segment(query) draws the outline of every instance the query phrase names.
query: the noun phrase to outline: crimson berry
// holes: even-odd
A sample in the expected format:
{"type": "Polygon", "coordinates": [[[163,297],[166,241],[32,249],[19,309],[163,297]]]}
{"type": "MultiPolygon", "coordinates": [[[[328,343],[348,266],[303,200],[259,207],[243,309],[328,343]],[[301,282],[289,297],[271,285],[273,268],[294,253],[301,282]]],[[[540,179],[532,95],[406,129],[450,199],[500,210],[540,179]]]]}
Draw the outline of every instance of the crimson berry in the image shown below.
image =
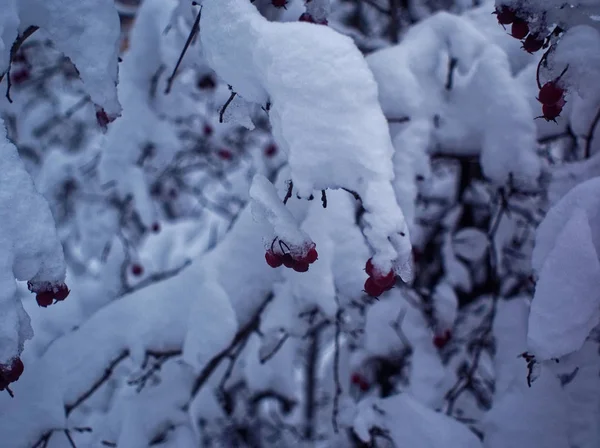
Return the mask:
{"type": "Polygon", "coordinates": [[[307,272],[309,269],[309,263],[307,263],[303,261],[295,261],[294,265],[292,267],[294,271],[299,272],[307,272]]]}
{"type": "Polygon", "coordinates": [[[374,270],[374,266],[372,263],[372,258],[371,258],[367,261],[365,269],[366,272],[370,277],[373,276],[374,270]]]}
{"type": "Polygon", "coordinates": [[[30,79],[30,73],[28,69],[24,68],[24,69],[13,72],[10,76],[11,78],[11,82],[16,85],[23,84],[21,83],[25,82],[30,79]]]}
{"type": "Polygon", "coordinates": [[[553,81],[551,81],[544,84],[540,90],[537,98],[539,102],[545,105],[552,105],[556,104],[563,98],[565,91],[560,87],[553,81]]]}
{"type": "Polygon", "coordinates": [[[265,258],[268,265],[273,268],[277,268],[283,264],[283,259],[280,255],[276,254],[270,250],[268,250],[265,254],[265,258]]]}
{"type": "Polygon", "coordinates": [[[378,297],[379,296],[387,289],[376,284],[372,277],[370,277],[365,281],[364,288],[365,292],[370,296],[374,297],[378,297]]]}
{"type": "Polygon", "coordinates": [[[216,87],[216,83],[212,76],[210,75],[205,75],[199,79],[197,83],[197,87],[202,90],[206,90],[213,89],[216,87]]]}
{"type": "Polygon", "coordinates": [[[543,47],[545,39],[541,39],[538,37],[530,34],[523,42],[522,48],[529,53],[534,53],[538,51],[543,47]]]}
{"type": "Polygon", "coordinates": [[[396,278],[395,274],[392,269],[386,275],[382,275],[376,271],[372,277],[375,284],[383,288],[388,288],[394,284],[396,278]]]}
{"type": "Polygon", "coordinates": [[[214,130],[213,129],[209,124],[205,124],[203,130],[204,134],[206,137],[210,137],[212,135],[214,130]]]}
{"type": "Polygon", "coordinates": [[[516,18],[516,12],[508,6],[503,5],[499,8],[496,8],[496,11],[492,14],[496,14],[497,16],[498,23],[502,25],[507,25],[512,23],[516,18]]]}
{"type": "Polygon", "coordinates": [[[309,264],[311,264],[315,262],[318,258],[318,253],[314,247],[311,247],[308,251],[306,255],[303,259],[302,261],[304,261],[309,264]]]}
{"type": "Polygon", "coordinates": [[[364,392],[368,390],[369,389],[369,385],[365,378],[361,375],[358,373],[353,373],[351,377],[351,383],[359,387],[360,390],[364,392]]]}
{"type": "Polygon", "coordinates": [[[112,121],[107,114],[103,108],[98,108],[96,111],[96,119],[99,126],[103,128],[106,128],[108,124],[112,121]]]}
{"type": "Polygon", "coordinates": [[[518,18],[513,21],[511,29],[511,34],[513,38],[519,39],[523,39],[527,36],[529,32],[529,28],[528,23],[524,20],[518,18]]]}
{"type": "Polygon", "coordinates": [[[551,105],[544,104],[542,107],[542,114],[543,114],[541,118],[543,118],[547,121],[555,121],[560,115],[565,102],[564,101],[551,105]]]}
{"type": "Polygon", "coordinates": [[[36,300],[38,304],[38,306],[42,307],[46,307],[50,305],[52,305],[54,298],[54,293],[51,291],[41,291],[43,292],[38,292],[36,295],[36,300]]]}
{"type": "Polygon", "coordinates": [[[158,222],[154,222],[151,227],[152,232],[156,233],[160,232],[161,228],[160,224],[158,222]]]}
{"type": "Polygon", "coordinates": [[[282,260],[283,265],[288,268],[293,268],[296,262],[289,253],[287,253],[283,255],[282,260]]]}
{"type": "Polygon", "coordinates": [[[279,8],[285,8],[288,3],[288,0],[271,0],[271,3],[274,7],[279,8]]]}
{"type": "Polygon", "coordinates": [[[451,338],[451,331],[447,330],[442,334],[436,334],[433,339],[433,342],[435,346],[439,349],[443,348],[448,342],[451,338]]]}
{"type": "Polygon", "coordinates": [[[68,288],[65,284],[61,284],[61,285],[57,287],[57,292],[54,293],[54,297],[57,301],[61,301],[65,300],[68,296],[70,292],[68,288]]]}
{"type": "Polygon", "coordinates": [[[139,264],[136,263],[131,266],[131,271],[133,275],[138,276],[142,275],[143,273],[143,267],[139,264]]]}
{"type": "Polygon", "coordinates": [[[10,365],[0,365],[0,375],[1,379],[8,383],[16,382],[22,374],[24,370],[24,366],[20,358],[17,357],[12,360],[10,365]]]}
{"type": "Polygon", "coordinates": [[[277,146],[274,144],[270,144],[265,148],[264,152],[265,156],[269,157],[273,157],[277,152],[277,146]]]}
{"type": "Polygon", "coordinates": [[[231,160],[233,157],[232,153],[229,150],[225,149],[220,149],[217,153],[218,157],[223,160],[231,160]]]}
{"type": "Polygon", "coordinates": [[[302,22],[316,23],[316,22],[311,14],[305,12],[300,16],[298,20],[302,22]]]}

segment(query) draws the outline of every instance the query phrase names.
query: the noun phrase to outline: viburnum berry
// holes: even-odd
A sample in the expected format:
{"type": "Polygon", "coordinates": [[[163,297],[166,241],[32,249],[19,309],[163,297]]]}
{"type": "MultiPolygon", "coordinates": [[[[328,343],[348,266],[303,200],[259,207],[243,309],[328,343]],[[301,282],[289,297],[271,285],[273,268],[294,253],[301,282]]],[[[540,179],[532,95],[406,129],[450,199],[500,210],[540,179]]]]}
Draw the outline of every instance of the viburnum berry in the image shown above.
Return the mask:
{"type": "Polygon", "coordinates": [[[309,263],[302,261],[295,261],[292,267],[294,271],[299,272],[307,272],[309,269],[309,263]]]}
{"type": "Polygon", "coordinates": [[[142,275],[144,270],[142,266],[140,264],[136,263],[134,263],[131,267],[131,271],[134,276],[140,276],[142,275]]]}
{"type": "Polygon", "coordinates": [[[357,386],[358,386],[361,391],[366,392],[369,388],[369,384],[365,378],[361,375],[358,373],[353,373],[351,377],[351,383],[357,386]]]}
{"type": "Polygon", "coordinates": [[[543,104],[542,109],[542,116],[538,118],[543,118],[547,121],[555,121],[560,115],[562,111],[563,107],[566,103],[563,99],[557,103],[552,105],[543,104]]]}
{"type": "Polygon", "coordinates": [[[287,253],[282,256],[282,262],[285,267],[289,268],[293,268],[296,262],[295,261],[289,253],[287,253]]]}
{"type": "Polygon", "coordinates": [[[367,262],[365,268],[366,273],[371,277],[372,276],[373,276],[374,269],[374,265],[372,263],[372,258],[370,258],[367,262]]]}
{"type": "Polygon", "coordinates": [[[544,105],[554,105],[560,102],[564,95],[565,91],[560,87],[559,87],[555,81],[549,81],[543,85],[539,92],[538,101],[544,105]]]}
{"type": "Polygon", "coordinates": [[[101,128],[106,129],[108,124],[114,120],[110,118],[106,112],[103,108],[97,108],[96,113],[96,119],[98,124],[101,128]]]}
{"type": "Polygon", "coordinates": [[[212,76],[210,75],[205,75],[198,79],[197,86],[199,89],[204,90],[214,89],[216,87],[216,83],[212,76]]]}
{"type": "Polygon", "coordinates": [[[6,389],[10,383],[16,382],[22,374],[24,370],[24,366],[20,358],[17,357],[12,360],[10,364],[0,365],[0,390],[6,389]]]}
{"type": "Polygon", "coordinates": [[[522,48],[529,53],[532,54],[538,51],[543,47],[545,39],[539,37],[532,34],[529,34],[523,42],[522,48]]]}
{"type": "Polygon", "coordinates": [[[277,254],[270,250],[268,250],[265,254],[265,258],[268,265],[273,268],[277,268],[283,264],[283,257],[278,254],[277,254]]]}
{"type": "Polygon", "coordinates": [[[41,291],[36,294],[36,299],[38,306],[42,307],[46,307],[52,305],[54,298],[54,293],[51,291],[41,291]]]}
{"type": "Polygon", "coordinates": [[[269,157],[273,157],[277,152],[277,147],[274,143],[270,144],[264,149],[264,152],[265,156],[269,157]]]}
{"type": "Polygon", "coordinates": [[[372,276],[373,281],[376,285],[386,289],[394,285],[396,277],[395,273],[391,269],[387,274],[383,275],[375,271],[372,276]]]}
{"type": "Polygon", "coordinates": [[[528,23],[524,20],[517,18],[513,22],[511,28],[511,34],[513,38],[519,39],[523,39],[527,36],[529,32],[529,28],[528,23]]]}
{"type": "Polygon", "coordinates": [[[156,222],[154,222],[151,227],[152,232],[157,233],[159,233],[161,229],[160,223],[156,222]]]}
{"type": "Polygon", "coordinates": [[[316,23],[316,22],[311,14],[305,12],[300,16],[298,20],[302,22],[316,23]]]}
{"type": "Polygon", "coordinates": [[[287,6],[288,2],[288,0],[271,0],[271,3],[274,7],[279,8],[284,8],[287,6]]]}
{"type": "Polygon", "coordinates": [[[54,298],[58,301],[62,301],[66,299],[70,293],[70,291],[67,286],[68,285],[62,284],[57,287],[57,291],[54,294],[54,298]]]}
{"type": "Polygon", "coordinates": [[[218,157],[222,160],[230,160],[233,158],[233,154],[229,150],[225,149],[220,149],[217,153],[218,157]]]}
{"type": "Polygon", "coordinates": [[[440,334],[436,334],[433,339],[433,344],[439,349],[443,348],[449,341],[450,340],[452,335],[450,330],[446,330],[444,333],[440,334]]]}
{"type": "Polygon", "coordinates": [[[512,23],[516,18],[516,12],[511,8],[505,5],[504,5],[499,8],[496,8],[496,10],[493,14],[497,15],[497,19],[499,24],[503,25],[507,25],[512,23]]]}
{"type": "Polygon", "coordinates": [[[210,137],[212,135],[214,130],[213,129],[209,124],[205,124],[203,130],[204,134],[206,137],[210,137]]]}
{"type": "Polygon", "coordinates": [[[23,83],[30,79],[30,73],[28,69],[24,68],[22,69],[14,72],[10,74],[11,82],[16,85],[22,84],[23,83]]]}
{"type": "Polygon", "coordinates": [[[369,277],[365,282],[364,286],[364,290],[369,296],[373,297],[377,297],[381,295],[385,292],[386,288],[380,286],[376,284],[372,277],[369,277]]]}
{"type": "Polygon", "coordinates": [[[304,258],[304,262],[305,261],[310,264],[314,263],[318,258],[318,253],[314,247],[311,247],[304,258]]]}

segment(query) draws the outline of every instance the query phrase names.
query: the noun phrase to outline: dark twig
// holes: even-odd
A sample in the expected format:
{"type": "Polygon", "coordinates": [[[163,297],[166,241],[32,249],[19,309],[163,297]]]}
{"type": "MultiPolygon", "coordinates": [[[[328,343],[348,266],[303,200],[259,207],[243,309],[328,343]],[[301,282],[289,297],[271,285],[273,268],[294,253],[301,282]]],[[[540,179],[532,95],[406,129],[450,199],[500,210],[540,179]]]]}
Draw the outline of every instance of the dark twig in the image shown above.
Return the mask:
{"type": "Polygon", "coordinates": [[[71,435],[69,430],[65,429],[64,432],[72,448],[77,448],[77,447],[71,435]]]}
{"type": "Polygon", "coordinates": [[[591,124],[588,132],[585,138],[586,142],[584,156],[585,159],[589,158],[591,154],[591,146],[595,130],[600,120],[600,109],[599,107],[591,124]]]}
{"type": "Polygon", "coordinates": [[[234,99],[236,97],[237,93],[232,91],[229,98],[228,99],[221,109],[219,113],[219,122],[222,123],[224,122],[224,115],[228,106],[229,106],[234,99]]]}
{"type": "Polygon", "coordinates": [[[341,327],[342,321],[343,309],[339,306],[339,301],[336,296],[338,308],[335,321],[334,351],[333,374],[333,378],[335,386],[333,403],[332,418],[332,422],[335,433],[338,433],[339,429],[338,421],[339,407],[339,403],[340,397],[343,391],[340,383],[339,372],[340,346],[341,327]]]}
{"type": "Polygon", "coordinates": [[[453,86],[454,74],[456,67],[458,63],[458,59],[454,57],[450,57],[447,78],[445,86],[446,91],[447,90],[451,90],[453,86]]]}
{"type": "Polygon", "coordinates": [[[286,204],[291,197],[293,192],[293,182],[294,181],[290,180],[288,182],[288,189],[284,198],[283,203],[286,204]]]}
{"type": "Polygon", "coordinates": [[[327,208],[327,199],[326,192],[327,191],[323,190],[321,192],[321,199],[323,208],[327,208]]]}
{"type": "Polygon", "coordinates": [[[169,94],[172,88],[172,85],[180,65],[189,47],[199,30],[200,19],[201,19],[202,6],[201,6],[184,46],[184,47],[179,57],[175,67],[172,73],[167,81],[167,85],[165,90],[165,94],[169,94]]]}

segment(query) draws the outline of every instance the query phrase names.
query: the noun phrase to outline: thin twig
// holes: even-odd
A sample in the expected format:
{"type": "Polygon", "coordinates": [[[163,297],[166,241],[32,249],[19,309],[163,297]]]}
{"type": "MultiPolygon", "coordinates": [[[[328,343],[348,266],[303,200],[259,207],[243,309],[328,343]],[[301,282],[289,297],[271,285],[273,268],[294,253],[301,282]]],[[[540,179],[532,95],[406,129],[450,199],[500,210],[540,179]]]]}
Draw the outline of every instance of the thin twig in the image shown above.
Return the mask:
{"type": "Polygon", "coordinates": [[[222,123],[224,122],[224,115],[226,111],[227,108],[235,98],[237,94],[237,93],[232,91],[229,98],[228,99],[221,109],[219,113],[219,122],[222,123]]]}
{"type": "Polygon", "coordinates": [[[199,30],[200,18],[201,18],[202,6],[201,6],[184,46],[172,73],[167,81],[167,85],[165,90],[165,94],[169,94],[171,90],[172,86],[174,80],[180,65],[189,47],[199,30]]]}
{"type": "Polygon", "coordinates": [[[332,422],[335,433],[338,433],[339,429],[338,421],[339,407],[339,403],[340,397],[343,391],[340,383],[339,372],[340,346],[341,326],[341,322],[343,311],[339,304],[339,300],[336,296],[336,300],[338,307],[338,309],[336,314],[335,325],[334,349],[333,376],[335,386],[332,415],[332,422]]]}

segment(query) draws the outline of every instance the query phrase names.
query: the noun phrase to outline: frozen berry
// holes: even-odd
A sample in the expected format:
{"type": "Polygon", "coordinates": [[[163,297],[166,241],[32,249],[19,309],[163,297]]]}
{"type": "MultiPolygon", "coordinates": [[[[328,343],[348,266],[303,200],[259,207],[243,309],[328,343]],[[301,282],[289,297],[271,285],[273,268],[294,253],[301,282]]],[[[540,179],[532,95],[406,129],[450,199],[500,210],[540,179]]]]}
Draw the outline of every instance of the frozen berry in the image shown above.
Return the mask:
{"type": "Polygon", "coordinates": [[[511,33],[512,37],[520,40],[525,38],[529,32],[529,27],[527,22],[518,18],[513,21],[511,29],[511,33]]]}
{"type": "Polygon", "coordinates": [[[268,265],[273,268],[277,268],[283,264],[283,260],[281,256],[269,250],[265,254],[265,258],[268,265]]]}
{"type": "Polygon", "coordinates": [[[233,157],[233,155],[229,150],[225,149],[220,149],[217,153],[218,157],[222,160],[231,160],[233,157]]]}
{"type": "Polygon", "coordinates": [[[302,22],[316,23],[316,22],[311,14],[305,12],[300,16],[298,20],[302,22]]]}
{"type": "Polygon", "coordinates": [[[367,261],[365,269],[367,274],[367,275],[372,276],[374,271],[374,267],[372,263],[372,258],[371,258],[367,261]]]}
{"type": "Polygon", "coordinates": [[[307,272],[309,269],[309,264],[303,261],[295,261],[292,267],[294,271],[299,272],[307,272]]]}
{"type": "Polygon", "coordinates": [[[394,272],[391,269],[387,274],[383,275],[376,271],[372,274],[373,282],[378,286],[384,288],[388,288],[394,284],[396,277],[394,272]]]}
{"type": "Polygon", "coordinates": [[[28,69],[25,68],[14,72],[10,74],[11,81],[13,84],[18,85],[23,83],[30,79],[30,73],[28,69]]]}
{"type": "Polygon", "coordinates": [[[303,260],[304,261],[310,264],[314,263],[318,258],[318,253],[314,247],[311,247],[308,251],[306,255],[303,260]]]}
{"type": "Polygon", "coordinates": [[[38,292],[36,295],[36,300],[39,306],[42,307],[46,307],[50,305],[52,305],[54,298],[54,293],[51,291],[41,291],[43,292],[38,292]]]}
{"type": "Polygon", "coordinates": [[[436,334],[433,339],[433,342],[435,346],[439,349],[443,348],[448,342],[451,338],[451,332],[448,330],[444,331],[446,332],[440,334],[436,334]]]}
{"type": "Polygon", "coordinates": [[[531,34],[523,41],[522,48],[529,53],[534,53],[538,51],[543,47],[544,43],[544,39],[538,37],[531,34]]]}
{"type": "Polygon", "coordinates": [[[351,377],[351,383],[359,387],[360,390],[364,392],[368,390],[369,388],[369,384],[363,376],[358,373],[353,373],[351,377]]]}
{"type": "Polygon", "coordinates": [[[289,253],[283,255],[282,260],[283,265],[288,268],[293,268],[296,262],[295,261],[289,253]]]}
{"type": "Polygon", "coordinates": [[[271,3],[274,7],[279,8],[285,8],[288,3],[288,0],[271,0],[271,3]]]}
{"type": "Polygon", "coordinates": [[[15,382],[19,379],[22,374],[24,370],[24,366],[20,358],[16,357],[11,361],[10,365],[0,365],[0,376],[4,380],[9,383],[15,382]]]}
{"type": "Polygon", "coordinates": [[[269,144],[264,150],[264,152],[265,156],[269,157],[273,157],[277,152],[277,146],[274,144],[269,144]]]}
{"type": "Polygon", "coordinates": [[[134,276],[141,276],[143,273],[143,267],[139,264],[136,263],[131,266],[131,271],[134,276]]]}
{"type": "Polygon", "coordinates": [[[539,118],[543,118],[547,121],[555,121],[560,115],[564,106],[565,102],[561,100],[561,102],[552,105],[548,105],[544,104],[542,107],[542,116],[539,118]]]}
{"type": "Polygon", "coordinates": [[[204,134],[206,137],[210,137],[213,133],[214,132],[213,128],[209,124],[205,124],[203,130],[204,134]]]}
{"type": "Polygon", "coordinates": [[[498,23],[502,25],[507,25],[512,23],[516,18],[516,14],[514,10],[507,6],[503,5],[494,12],[497,16],[498,23]]]}
{"type": "Polygon", "coordinates": [[[160,223],[156,222],[154,222],[151,227],[152,232],[157,233],[159,233],[161,229],[160,223]]]}
{"type": "Polygon", "coordinates": [[[560,87],[553,81],[551,81],[544,84],[540,90],[537,98],[539,102],[545,105],[552,105],[556,104],[563,98],[565,91],[560,87]]]}
{"type": "Polygon", "coordinates": [[[70,292],[69,288],[64,284],[62,284],[57,287],[57,291],[54,293],[54,297],[57,301],[61,301],[65,300],[68,296],[70,292]]]}
{"type": "Polygon", "coordinates": [[[96,113],[96,119],[99,126],[104,129],[108,127],[106,126],[112,121],[109,117],[108,115],[103,108],[97,108],[96,113]]]}
{"type": "Polygon", "coordinates": [[[216,87],[216,83],[214,79],[211,75],[205,75],[198,79],[197,86],[199,89],[204,90],[214,89],[216,87]]]}
{"type": "Polygon", "coordinates": [[[378,285],[374,282],[373,278],[369,277],[366,281],[364,285],[364,290],[369,296],[376,297],[380,296],[385,290],[385,288],[378,285]]]}

